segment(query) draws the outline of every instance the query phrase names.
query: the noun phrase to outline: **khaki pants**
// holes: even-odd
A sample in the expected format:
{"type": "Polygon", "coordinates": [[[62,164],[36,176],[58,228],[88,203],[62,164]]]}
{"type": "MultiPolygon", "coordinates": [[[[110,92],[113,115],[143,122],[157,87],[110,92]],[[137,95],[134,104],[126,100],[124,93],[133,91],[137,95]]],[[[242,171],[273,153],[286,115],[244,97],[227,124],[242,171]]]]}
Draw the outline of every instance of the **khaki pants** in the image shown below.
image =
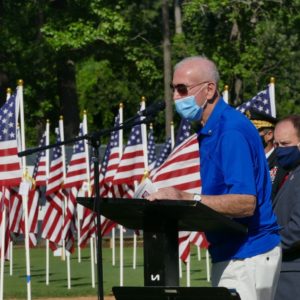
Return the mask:
{"type": "Polygon", "coordinates": [[[278,246],[265,253],[249,258],[237,260],[231,260],[212,264],[212,285],[215,287],[225,287],[229,289],[236,289],[240,296],[241,300],[273,300],[275,293],[279,276],[281,264],[281,246],[278,246]]]}

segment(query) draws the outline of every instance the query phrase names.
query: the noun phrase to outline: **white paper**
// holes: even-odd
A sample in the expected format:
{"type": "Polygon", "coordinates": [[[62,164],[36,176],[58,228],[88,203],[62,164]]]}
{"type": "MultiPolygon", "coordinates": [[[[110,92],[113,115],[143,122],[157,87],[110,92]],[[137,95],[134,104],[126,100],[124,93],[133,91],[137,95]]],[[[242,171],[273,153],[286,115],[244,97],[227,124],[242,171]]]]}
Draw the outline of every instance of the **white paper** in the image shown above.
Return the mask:
{"type": "Polygon", "coordinates": [[[137,188],[134,194],[134,198],[145,198],[152,193],[156,192],[158,190],[149,178],[147,178],[141,182],[137,188]]]}
{"type": "Polygon", "coordinates": [[[19,187],[19,194],[23,196],[27,196],[31,187],[31,182],[24,180],[26,181],[22,181],[19,187]]]}

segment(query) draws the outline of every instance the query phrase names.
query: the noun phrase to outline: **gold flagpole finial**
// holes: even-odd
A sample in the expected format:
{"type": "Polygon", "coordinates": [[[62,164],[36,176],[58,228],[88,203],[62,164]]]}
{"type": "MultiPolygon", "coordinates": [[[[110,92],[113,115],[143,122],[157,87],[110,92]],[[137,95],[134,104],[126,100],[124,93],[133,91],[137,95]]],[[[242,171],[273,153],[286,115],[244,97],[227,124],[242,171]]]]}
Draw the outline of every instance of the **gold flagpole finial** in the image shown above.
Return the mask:
{"type": "Polygon", "coordinates": [[[7,88],[6,91],[7,94],[11,94],[12,93],[12,89],[11,88],[7,88]]]}
{"type": "Polygon", "coordinates": [[[61,114],[59,118],[61,120],[63,120],[63,116],[61,114]]]}
{"type": "Polygon", "coordinates": [[[119,108],[123,108],[124,106],[123,102],[120,102],[119,104],[119,108]]]}
{"type": "Polygon", "coordinates": [[[141,102],[146,102],[146,97],[144,96],[141,97],[141,102]]]}
{"type": "Polygon", "coordinates": [[[146,178],[149,178],[149,174],[150,175],[148,170],[145,169],[144,172],[144,174],[141,180],[142,183],[146,178]]]}
{"type": "Polygon", "coordinates": [[[23,80],[21,79],[19,79],[17,83],[19,87],[20,86],[23,86],[24,84],[23,80]]]}
{"type": "Polygon", "coordinates": [[[229,90],[229,86],[227,85],[224,86],[224,91],[228,91],[229,90]]]}
{"type": "Polygon", "coordinates": [[[270,83],[275,84],[275,77],[271,77],[270,79],[270,83]]]}

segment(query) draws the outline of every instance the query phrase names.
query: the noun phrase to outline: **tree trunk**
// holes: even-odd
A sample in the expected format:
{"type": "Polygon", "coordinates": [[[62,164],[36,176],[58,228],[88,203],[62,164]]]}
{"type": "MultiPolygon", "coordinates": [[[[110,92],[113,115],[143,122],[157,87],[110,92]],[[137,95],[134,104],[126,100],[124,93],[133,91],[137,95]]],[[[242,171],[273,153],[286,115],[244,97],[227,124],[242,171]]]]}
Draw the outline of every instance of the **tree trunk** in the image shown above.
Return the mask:
{"type": "Polygon", "coordinates": [[[164,94],[166,106],[165,118],[166,122],[166,137],[171,137],[171,132],[170,125],[173,118],[173,109],[172,96],[170,88],[170,84],[172,79],[171,54],[170,32],[169,27],[169,13],[168,0],[163,0],[162,3],[163,28],[163,46],[164,68],[164,94]]]}
{"type": "Polygon", "coordinates": [[[174,3],[174,9],[175,25],[175,33],[177,34],[181,34],[183,33],[182,26],[181,12],[181,8],[179,2],[180,2],[179,0],[175,0],[174,3]]]}
{"type": "Polygon", "coordinates": [[[61,59],[57,66],[58,84],[58,91],[60,102],[60,111],[63,116],[64,120],[64,129],[65,139],[68,139],[74,137],[78,134],[79,122],[79,115],[78,100],[76,88],[75,65],[73,61],[69,59],[61,59]]]}

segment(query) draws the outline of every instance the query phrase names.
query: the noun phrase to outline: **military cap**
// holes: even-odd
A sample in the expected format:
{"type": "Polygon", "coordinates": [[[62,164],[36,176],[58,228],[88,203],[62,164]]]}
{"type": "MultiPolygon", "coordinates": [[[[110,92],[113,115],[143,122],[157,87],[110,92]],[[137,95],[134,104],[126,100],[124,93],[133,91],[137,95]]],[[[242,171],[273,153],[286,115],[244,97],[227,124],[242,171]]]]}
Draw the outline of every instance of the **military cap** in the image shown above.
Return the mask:
{"type": "Polygon", "coordinates": [[[244,113],[251,121],[255,126],[258,130],[265,128],[274,128],[276,123],[277,123],[277,119],[263,112],[253,108],[248,108],[244,113]]]}

